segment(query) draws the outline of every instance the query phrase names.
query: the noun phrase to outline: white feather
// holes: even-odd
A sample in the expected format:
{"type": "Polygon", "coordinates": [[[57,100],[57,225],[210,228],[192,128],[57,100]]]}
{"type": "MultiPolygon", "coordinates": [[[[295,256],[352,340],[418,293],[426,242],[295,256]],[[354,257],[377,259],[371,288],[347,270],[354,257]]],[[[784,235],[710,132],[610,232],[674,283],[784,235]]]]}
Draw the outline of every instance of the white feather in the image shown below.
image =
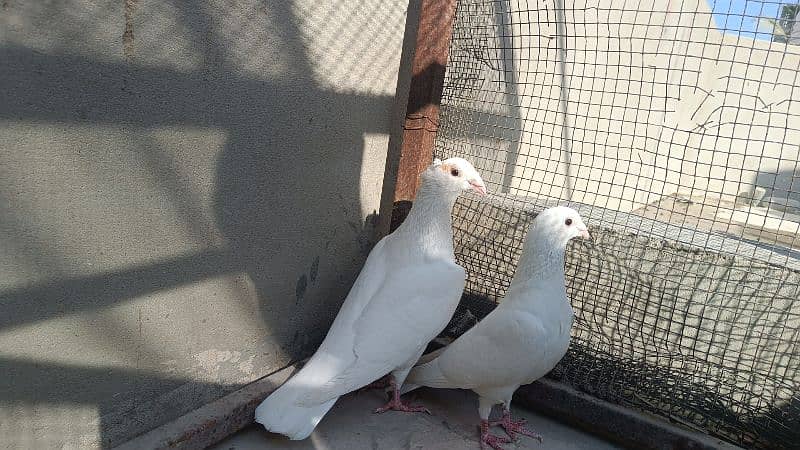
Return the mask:
{"type": "Polygon", "coordinates": [[[543,376],[553,368],[566,352],[569,344],[573,312],[566,294],[564,267],[564,251],[568,240],[577,235],[589,235],[576,212],[568,208],[555,208],[537,217],[527,238],[517,270],[505,297],[496,308],[480,322],[442,350],[435,358],[428,358],[412,369],[407,378],[408,385],[444,388],[464,388],[474,390],[481,398],[481,417],[485,420],[492,405],[502,403],[508,407],[513,393],[520,385],[529,383],[543,376]],[[569,226],[565,222],[565,217],[572,219],[569,226]]]}
{"type": "Polygon", "coordinates": [[[450,159],[431,166],[423,174],[423,182],[408,218],[394,233],[384,238],[374,247],[321,346],[302,370],[261,403],[256,411],[256,420],[270,430],[298,440],[307,437],[340,396],[359,388],[391,372],[399,388],[427,344],[444,328],[455,310],[464,287],[465,272],[454,260],[450,213],[457,197],[467,186],[483,186],[483,182],[469,163],[460,159],[450,159]],[[452,167],[458,168],[457,175],[453,175],[452,167]]]}

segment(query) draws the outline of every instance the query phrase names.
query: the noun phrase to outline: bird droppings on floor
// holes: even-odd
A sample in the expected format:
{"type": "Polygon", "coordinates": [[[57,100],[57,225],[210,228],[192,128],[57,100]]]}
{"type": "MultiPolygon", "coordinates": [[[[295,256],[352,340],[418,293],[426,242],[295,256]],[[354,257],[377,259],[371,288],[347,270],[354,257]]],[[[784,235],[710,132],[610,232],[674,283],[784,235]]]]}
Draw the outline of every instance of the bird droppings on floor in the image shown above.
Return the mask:
{"type": "MultiPolygon", "coordinates": [[[[478,429],[477,396],[468,390],[421,389],[406,396],[412,404],[422,404],[430,409],[431,415],[420,413],[406,413],[391,411],[381,414],[373,414],[374,410],[385,402],[385,396],[380,390],[360,391],[342,397],[322,421],[309,438],[301,441],[291,441],[282,436],[267,432],[258,424],[249,427],[210,448],[214,450],[299,449],[329,450],[348,449],[419,449],[444,450],[479,449],[478,429]]],[[[527,419],[528,427],[543,436],[543,443],[521,436],[516,443],[505,444],[504,449],[577,450],[608,450],[621,448],[599,438],[570,427],[549,418],[525,410],[512,403],[512,411],[515,417],[527,419]]],[[[494,434],[503,435],[502,428],[494,427],[494,434]]],[[[495,408],[495,415],[499,415],[499,408],[495,408]]]]}

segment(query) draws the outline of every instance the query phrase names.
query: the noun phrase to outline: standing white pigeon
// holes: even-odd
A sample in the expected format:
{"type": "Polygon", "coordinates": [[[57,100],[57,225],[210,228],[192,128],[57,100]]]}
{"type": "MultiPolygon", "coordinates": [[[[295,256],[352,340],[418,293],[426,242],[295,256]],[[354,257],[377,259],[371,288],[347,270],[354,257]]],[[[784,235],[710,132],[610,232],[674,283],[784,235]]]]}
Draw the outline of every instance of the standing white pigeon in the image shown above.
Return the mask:
{"type": "Polygon", "coordinates": [[[449,345],[426,357],[408,375],[405,392],[421,386],[470,389],[478,394],[481,437],[481,448],[484,443],[495,449],[502,449],[501,444],[511,440],[489,433],[490,426],[501,425],[512,440],[517,432],[541,440],[541,436],[532,432],[524,427],[524,420],[512,420],[510,410],[512,395],[520,385],[530,383],[548,373],[566,353],[569,345],[573,311],[566,294],[564,265],[566,244],[574,237],[590,238],[587,228],[576,211],[567,207],[555,207],[544,211],[536,217],[529,230],[514,277],[503,301],[485,318],[449,345]],[[503,415],[501,421],[489,422],[489,416],[495,404],[503,404],[503,415]]]}
{"type": "Polygon", "coordinates": [[[452,238],[451,211],[458,196],[469,188],[486,195],[485,184],[471,163],[461,158],[452,158],[444,161],[437,160],[421,174],[421,184],[411,211],[398,229],[378,242],[371,252],[320,348],[300,371],[261,403],[256,410],[254,419],[270,431],[283,434],[294,440],[306,439],[339,397],[388,374],[394,392],[391,400],[376,412],[395,410],[411,412],[426,410],[421,407],[413,407],[400,402],[400,389],[410,369],[419,358],[426,346],[446,325],[454,312],[464,288],[465,272],[455,261],[452,238]]]}

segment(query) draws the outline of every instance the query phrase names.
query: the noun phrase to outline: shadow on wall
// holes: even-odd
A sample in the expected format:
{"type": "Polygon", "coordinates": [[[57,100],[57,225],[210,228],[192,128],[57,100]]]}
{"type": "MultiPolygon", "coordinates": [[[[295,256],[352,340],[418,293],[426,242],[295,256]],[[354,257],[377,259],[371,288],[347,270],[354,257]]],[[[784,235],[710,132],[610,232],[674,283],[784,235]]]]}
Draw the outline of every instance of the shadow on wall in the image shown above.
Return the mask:
{"type": "Polygon", "coordinates": [[[792,170],[782,170],[775,172],[771,172],[759,171],[755,180],[755,186],[764,189],[764,195],[761,199],[761,205],[780,211],[792,212],[795,214],[800,214],[800,165],[792,170]]]}
{"type": "MultiPolygon", "coordinates": [[[[259,9],[255,22],[272,15],[270,35],[293,59],[287,74],[264,79],[249,77],[231,63],[214,22],[216,12],[176,2],[182,24],[203,59],[200,69],[187,72],[144,65],[111,62],[69,51],[43,53],[25,46],[0,42],[1,121],[68,126],[118,126],[141,131],[157,127],[211,128],[224,130],[227,140],[216,161],[212,207],[215,223],[204,223],[203,210],[160,148],[144,136],[135,140],[141,156],[188,228],[198,234],[221,233],[225,245],[162,261],[93,274],[60,277],[58,268],[39,267],[54,275],[46,282],[0,292],[0,332],[13,333],[12,329],[72,315],[93,314],[138,298],[226,274],[247,273],[256,289],[264,330],[291,361],[307,356],[322,339],[362,262],[374,243],[376,214],[362,222],[361,186],[365,134],[388,132],[395,100],[394,96],[342,93],[319,85],[302,39],[295,9],[288,2],[273,2],[259,9]]],[[[0,356],[0,399],[19,405],[29,405],[34,416],[51,405],[96,407],[100,420],[100,446],[111,447],[229,392],[239,386],[198,380],[183,374],[169,376],[154,370],[127,370],[0,356]]],[[[24,242],[18,260],[40,261],[55,266],[67,259],[57,252],[71,249],[42,235],[33,235],[14,206],[21,193],[0,191],[0,227],[9,239],[24,242]]],[[[135,334],[135,317],[103,329],[119,328],[119,336],[105,335],[99,339],[128,351],[126,359],[147,360],[157,365],[163,353],[135,334]]],[[[16,433],[53,433],[60,424],[48,423],[47,431],[37,430],[27,417],[5,426],[16,433]]],[[[203,329],[203,311],[175,311],[176,320],[196,321],[197,330],[203,329]]],[[[126,177],[125,167],[111,163],[111,173],[97,174],[104,178],[126,177]]],[[[108,149],[86,148],[91,160],[105,160],[108,149]]],[[[132,58],[134,33],[125,32],[125,55],[132,58]]],[[[140,244],[134,232],[122,245],[134,252],[140,244]]],[[[82,226],[80,217],[75,223],[57,222],[70,215],[53,218],[53,226],[82,226]]],[[[82,418],[64,419],[64,433],[82,418]]]]}
{"type": "Polygon", "coordinates": [[[730,230],[736,230],[736,237],[761,248],[765,248],[776,254],[784,255],[794,259],[800,258],[800,239],[798,239],[797,228],[800,221],[800,172],[796,169],[775,172],[759,171],[755,177],[753,185],[738,193],[736,201],[737,209],[732,216],[731,220],[734,225],[730,230]]]}

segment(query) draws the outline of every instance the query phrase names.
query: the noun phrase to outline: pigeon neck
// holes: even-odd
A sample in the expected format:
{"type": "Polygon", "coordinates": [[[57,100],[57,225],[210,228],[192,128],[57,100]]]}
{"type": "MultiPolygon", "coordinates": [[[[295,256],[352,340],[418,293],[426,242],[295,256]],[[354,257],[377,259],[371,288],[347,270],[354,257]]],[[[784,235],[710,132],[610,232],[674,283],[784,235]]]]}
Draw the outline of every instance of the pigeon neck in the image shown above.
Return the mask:
{"type": "Polygon", "coordinates": [[[459,193],[441,192],[434,192],[423,185],[419,189],[415,201],[409,214],[397,232],[406,235],[406,239],[416,243],[415,247],[420,248],[425,253],[431,255],[444,255],[452,259],[454,255],[452,236],[451,212],[459,193]]]}
{"type": "Polygon", "coordinates": [[[564,279],[565,252],[564,248],[549,246],[541,246],[535,243],[531,247],[523,249],[523,253],[515,273],[514,280],[518,279],[522,282],[527,282],[531,280],[553,280],[562,284],[564,279]]]}
{"type": "Polygon", "coordinates": [[[564,269],[564,249],[541,249],[531,246],[534,248],[525,248],[514,275],[504,301],[510,306],[539,312],[544,311],[555,311],[561,308],[564,296],[554,295],[559,292],[565,292],[566,283],[564,269]],[[553,293],[553,295],[537,295],[532,299],[530,294],[531,290],[541,293],[553,293]]]}

